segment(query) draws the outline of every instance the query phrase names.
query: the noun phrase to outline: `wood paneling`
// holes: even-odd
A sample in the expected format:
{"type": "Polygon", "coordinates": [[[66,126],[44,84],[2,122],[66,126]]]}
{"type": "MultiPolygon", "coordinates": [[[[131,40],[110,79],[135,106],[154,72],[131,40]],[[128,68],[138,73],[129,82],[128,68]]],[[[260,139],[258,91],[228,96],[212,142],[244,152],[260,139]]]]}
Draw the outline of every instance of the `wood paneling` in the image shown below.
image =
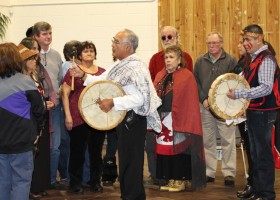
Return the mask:
{"type": "MultiPolygon", "coordinates": [[[[246,26],[253,23],[259,24],[263,28],[265,35],[265,39],[271,43],[275,49],[277,54],[277,60],[280,61],[280,47],[279,43],[280,37],[279,33],[280,29],[279,19],[280,15],[279,11],[280,9],[280,0],[228,0],[158,0],[159,7],[159,34],[162,27],[166,25],[170,25],[175,27],[179,30],[180,36],[180,41],[182,48],[190,54],[195,62],[198,57],[207,51],[207,47],[205,43],[205,39],[207,34],[212,31],[218,31],[224,36],[224,49],[238,59],[239,55],[237,49],[238,42],[240,35],[240,31],[246,26]]],[[[161,44],[159,41],[159,49],[161,49],[161,44]]]]}

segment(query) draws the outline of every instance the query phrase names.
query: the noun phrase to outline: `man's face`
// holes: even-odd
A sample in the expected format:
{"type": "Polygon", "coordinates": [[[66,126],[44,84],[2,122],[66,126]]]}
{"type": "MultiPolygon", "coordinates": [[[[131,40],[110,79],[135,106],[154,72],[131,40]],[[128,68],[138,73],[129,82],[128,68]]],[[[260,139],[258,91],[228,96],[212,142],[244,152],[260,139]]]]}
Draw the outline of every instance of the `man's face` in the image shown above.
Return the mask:
{"type": "Polygon", "coordinates": [[[168,29],[166,29],[161,32],[161,38],[162,46],[165,50],[168,46],[175,45],[178,43],[178,39],[177,37],[173,31],[168,29]]]}
{"type": "Polygon", "coordinates": [[[38,37],[36,34],[35,37],[38,41],[39,43],[42,47],[49,46],[51,44],[52,40],[52,31],[51,29],[46,31],[41,31],[38,37]]]}
{"type": "Polygon", "coordinates": [[[246,35],[244,35],[243,38],[243,43],[246,50],[246,53],[247,51],[250,55],[251,54],[257,51],[259,48],[260,41],[261,39],[259,38],[246,35]]]}
{"type": "Polygon", "coordinates": [[[120,60],[121,60],[128,56],[128,49],[130,44],[126,41],[124,41],[125,35],[125,33],[124,32],[120,32],[114,36],[112,40],[112,56],[120,60]]]}
{"type": "Polygon", "coordinates": [[[208,36],[207,40],[206,44],[207,43],[209,53],[212,55],[216,55],[220,53],[222,48],[222,44],[223,44],[221,40],[220,39],[217,34],[213,34],[213,35],[208,36]]]}

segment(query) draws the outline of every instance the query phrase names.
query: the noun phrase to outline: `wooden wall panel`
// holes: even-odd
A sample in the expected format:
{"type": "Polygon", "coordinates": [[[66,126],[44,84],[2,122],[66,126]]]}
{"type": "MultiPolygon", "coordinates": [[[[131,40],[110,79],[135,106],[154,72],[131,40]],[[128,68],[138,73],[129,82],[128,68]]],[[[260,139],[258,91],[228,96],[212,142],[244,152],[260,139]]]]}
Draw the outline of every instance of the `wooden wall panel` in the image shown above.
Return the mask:
{"type": "MultiPolygon", "coordinates": [[[[212,31],[218,31],[224,36],[224,49],[233,55],[238,59],[239,58],[237,47],[240,35],[240,31],[246,26],[253,23],[259,24],[263,29],[265,33],[265,39],[271,43],[275,49],[277,54],[277,59],[280,60],[280,26],[279,22],[280,12],[280,0],[228,0],[158,0],[159,16],[159,31],[163,26],[168,25],[174,26],[179,30],[181,43],[183,49],[189,52],[195,62],[198,57],[207,51],[205,40],[207,34],[212,31]]],[[[159,43],[159,49],[161,49],[161,43],[159,43]]]]}

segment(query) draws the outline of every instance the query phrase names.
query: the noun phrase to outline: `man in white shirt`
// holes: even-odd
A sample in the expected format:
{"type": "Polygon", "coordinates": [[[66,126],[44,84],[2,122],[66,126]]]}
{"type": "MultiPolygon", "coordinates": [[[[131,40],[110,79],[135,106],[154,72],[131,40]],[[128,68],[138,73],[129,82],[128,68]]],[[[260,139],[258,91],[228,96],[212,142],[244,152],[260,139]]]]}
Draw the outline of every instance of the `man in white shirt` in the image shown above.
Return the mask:
{"type": "Polygon", "coordinates": [[[159,116],[156,108],[161,104],[161,101],[157,95],[151,80],[147,66],[135,56],[135,51],[138,46],[138,37],[130,30],[126,29],[119,32],[113,37],[112,44],[112,56],[118,59],[110,69],[109,69],[100,76],[94,76],[86,75],[75,67],[75,77],[81,77],[85,81],[84,86],[96,80],[105,79],[114,81],[121,85],[126,93],[123,97],[119,97],[111,99],[102,99],[98,101],[100,109],[108,113],[111,109],[120,110],[129,110],[125,118],[116,128],[118,136],[119,171],[119,176],[121,193],[121,197],[123,200],[134,199],[142,200],[146,199],[145,191],[143,185],[144,146],[147,127],[147,124],[157,132],[161,132],[161,125],[159,116]]]}

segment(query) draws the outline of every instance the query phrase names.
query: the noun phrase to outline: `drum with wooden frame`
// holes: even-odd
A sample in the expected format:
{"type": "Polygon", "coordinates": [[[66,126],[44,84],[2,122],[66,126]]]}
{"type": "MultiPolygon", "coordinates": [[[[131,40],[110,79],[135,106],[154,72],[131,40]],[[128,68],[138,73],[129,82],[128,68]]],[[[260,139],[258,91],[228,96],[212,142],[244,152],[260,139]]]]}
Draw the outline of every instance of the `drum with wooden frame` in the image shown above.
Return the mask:
{"type": "Polygon", "coordinates": [[[125,116],[127,111],[115,111],[114,107],[107,113],[103,112],[99,107],[99,105],[97,102],[98,99],[111,99],[117,97],[124,96],[125,93],[121,86],[111,81],[107,80],[99,81],[94,82],[86,87],[82,92],[79,98],[78,105],[81,115],[87,124],[92,127],[98,130],[109,130],[116,127],[123,120],[125,116]]]}
{"type": "Polygon", "coordinates": [[[250,87],[248,83],[245,79],[245,78],[239,75],[232,73],[227,73],[217,77],[217,78],[212,84],[208,94],[208,102],[210,106],[211,111],[216,115],[221,118],[225,120],[230,120],[235,119],[243,115],[246,109],[248,108],[250,101],[246,99],[241,98],[239,99],[231,99],[227,97],[227,92],[228,94],[229,89],[236,89],[240,90],[245,88],[249,90],[250,87]]]}

